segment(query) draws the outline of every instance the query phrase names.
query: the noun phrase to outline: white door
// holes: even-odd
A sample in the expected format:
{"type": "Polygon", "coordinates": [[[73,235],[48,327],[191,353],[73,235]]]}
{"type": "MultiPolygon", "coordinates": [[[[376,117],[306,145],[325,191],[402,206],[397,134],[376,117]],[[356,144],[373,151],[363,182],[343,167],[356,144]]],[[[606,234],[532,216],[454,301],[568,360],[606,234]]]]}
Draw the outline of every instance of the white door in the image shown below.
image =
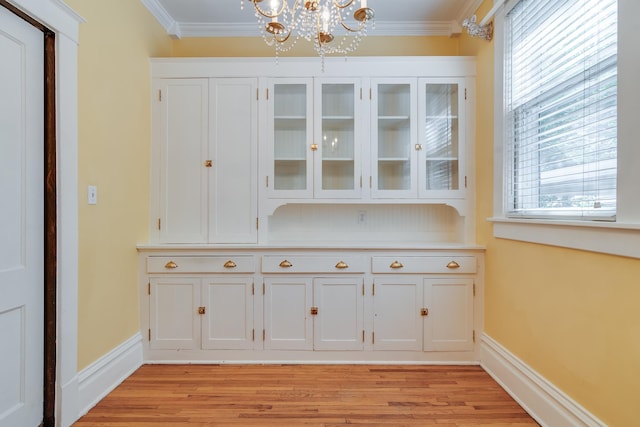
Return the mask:
{"type": "Polygon", "coordinates": [[[427,315],[424,319],[424,351],[472,351],[474,346],[473,333],[473,279],[458,279],[443,278],[439,279],[424,279],[424,306],[429,310],[427,315]]]}
{"type": "Polygon", "coordinates": [[[312,278],[270,278],[265,280],[265,318],[264,322],[265,332],[264,349],[292,350],[313,350],[313,323],[310,313],[312,298],[312,278]]]}
{"type": "Polygon", "coordinates": [[[375,350],[420,350],[422,346],[422,320],[420,314],[423,287],[421,277],[404,277],[388,278],[376,278],[374,286],[374,332],[373,345],[375,350]]]}
{"type": "Polygon", "coordinates": [[[202,305],[205,309],[202,324],[202,349],[251,349],[253,345],[253,297],[252,293],[253,281],[251,277],[244,278],[232,277],[217,277],[213,278],[203,279],[202,290],[202,305]]]}
{"type": "Polygon", "coordinates": [[[314,305],[317,309],[317,313],[314,317],[314,350],[363,350],[363,303],[364,299],[363,292],[363,279],[356,277],[347,277],[345,278],[320,278],[314,280],[314,305]]]}
{"type": "Polygon", "coordinates": [[[44,144],[43,117],[43,63],[44,53],[43,33],[0,6],[0,309],[0,427],[22,426],[35,427],[43,420],[43,239],[43,148],[44,144]]]}

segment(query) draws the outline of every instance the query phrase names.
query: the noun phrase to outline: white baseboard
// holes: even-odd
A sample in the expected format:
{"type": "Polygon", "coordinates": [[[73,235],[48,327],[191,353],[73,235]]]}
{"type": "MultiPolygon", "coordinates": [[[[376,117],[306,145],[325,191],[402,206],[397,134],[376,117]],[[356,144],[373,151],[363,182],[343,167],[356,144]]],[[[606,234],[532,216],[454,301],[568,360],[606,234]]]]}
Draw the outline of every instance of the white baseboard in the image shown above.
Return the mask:
{"type": "Polygon", "coordinates": [[[486,334],[483,334],[481,341],[481,365],[541,426],[557,427],[594,426],[606,426],[603,422],[590,413],[567,395],[486,334]]]}
{"type": "Polygon", "coordinates": [[[140,332],[124,342],[114,349],[78,373],[78,418],[84,415],[102,399],[143,364],[142,337],[140,332]]]}

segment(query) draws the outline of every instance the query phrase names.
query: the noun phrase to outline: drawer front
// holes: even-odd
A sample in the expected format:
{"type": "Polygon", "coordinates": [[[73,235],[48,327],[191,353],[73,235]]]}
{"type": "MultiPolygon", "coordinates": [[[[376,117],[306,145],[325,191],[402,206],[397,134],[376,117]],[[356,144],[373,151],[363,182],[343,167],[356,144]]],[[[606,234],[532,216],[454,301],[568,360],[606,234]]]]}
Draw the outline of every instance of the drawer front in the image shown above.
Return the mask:
{"type": "Polygon", "coordinates": [[[476,273],[476,257],[472,256],[421,256],[389,257],[385,256],[381,257],[372,257],[372,272],[375,273],[470,273],[476,273]]]}
{"type": "Polygon", "coordinates": [[[262,257],[262,273],[365,273],[366,265],[365,257],[356,255],[338,256],[310,256],[268,255],[262,257]]]}
{"type": "Polygon", "coordinates": [[[195,256],[185,257],[181,256],[171,257],[147,257],[147,273],[255,273],[254,258],[251,256],[195,256]]]}

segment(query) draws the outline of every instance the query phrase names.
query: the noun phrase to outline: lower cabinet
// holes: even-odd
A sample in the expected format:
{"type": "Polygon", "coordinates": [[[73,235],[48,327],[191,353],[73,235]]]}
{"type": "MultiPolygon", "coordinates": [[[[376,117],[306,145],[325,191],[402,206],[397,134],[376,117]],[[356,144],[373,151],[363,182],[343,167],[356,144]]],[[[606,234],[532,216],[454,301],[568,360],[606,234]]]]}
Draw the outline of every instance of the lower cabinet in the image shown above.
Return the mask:
{"type": "Polygon", "coordinates": [[[426,278],[419,276],[401,277],[386,277],[374,279],[373,316],[373,346],[375,350],[471,351],[474,346],[474,279],[444,278],[426,278]]]}
{"type": "Polygon", "coordinates": [[[151,349],[178,350],[213,349],[251,349],[253,345],[253,279],[233,277],[206,277],[202,278],[190,277],[173,276],[165,278],[151,278],[149,282],[149,314],[150,318],[149,339],[151,349]]]}
{"type": "Polygon", "coordinates": [[[482,253],[396,257],[368,255],[364,252],[311,255],[262,255],[248,250],[232,256],[209,254],[187,256],[148,255],[141,257],[141,325],[149,335],[144,356],[149,360],[278,360],[282,361],[327,360],[362,361],[478,361],[479,349],[475,341],[477,331],[482,329],[482,253]]]}
{"type": "Polygon", "coordinates": [[[303,278],[278,277],[265,279],[264,320],[264,348],[282,350],[362,350],[364,345],[363,294],[363,277],[325,278],[303,278]]]}

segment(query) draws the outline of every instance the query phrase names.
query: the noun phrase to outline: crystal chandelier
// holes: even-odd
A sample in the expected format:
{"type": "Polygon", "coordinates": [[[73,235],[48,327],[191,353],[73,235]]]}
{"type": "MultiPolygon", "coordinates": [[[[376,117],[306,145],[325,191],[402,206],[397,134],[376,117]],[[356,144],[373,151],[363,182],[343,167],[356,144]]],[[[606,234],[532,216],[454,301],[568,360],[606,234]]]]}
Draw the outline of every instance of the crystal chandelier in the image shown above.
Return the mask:
{"type": "MultiPolygon", "coordinates": [[[[313,42],[315,50],[323,59],[325,54],[346,54],[355,51],[363,37],[367,35],[368,25],[374,19],[374,10],[367,6],[367,0],[247,0],[253,4],[258,22],[265,42],[270,46],[275,46],[276,55],[290,50],[300,38],[313,42]],[[340,40],[336,40],[338,31],[346,33],[340,40]]],[[[241,8],[244,8],[244,0],[241,0],[241,8]]]]}

